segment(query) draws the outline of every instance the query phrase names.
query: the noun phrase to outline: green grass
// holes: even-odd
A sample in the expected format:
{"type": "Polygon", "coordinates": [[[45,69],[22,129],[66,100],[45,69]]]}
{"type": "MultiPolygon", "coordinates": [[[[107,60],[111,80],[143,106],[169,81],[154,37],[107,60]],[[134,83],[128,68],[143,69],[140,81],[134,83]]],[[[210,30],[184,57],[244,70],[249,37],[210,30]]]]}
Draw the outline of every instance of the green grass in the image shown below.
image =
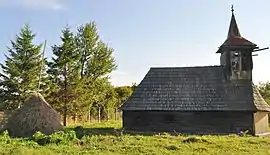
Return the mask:
{"type": "Polygon", "coordinates": [[[165,133],[150,136],[146,136],[130,134],[124,134],[119,130],[115,130],[121,127],[121,122],[106,122],[98,124],[98,123],[87,125],[83,125],[84,128],[72,126],[68,127],[65,132],[61,132],[48,136],[46,136],[40,133],[35,134],[33,137],[26,139],[11,138],[4,132],[0,137],[0,151],[2,154],[27,155],[39,155],[66,154],[64,155],[73,154],[92,154],[107,155],[114,154],[118,155],[125,154],[130,154],[134,155],[143,154],[158,154],[165,155],[169,154],[206,155],[214,155],[218,154],[225,155],[233,155],[237,154],[242,155],[263,155],[270,154],[270,138],[256,137],[246,136],[248,137],[240,137],[235,135],[223,136],[207,136],[181,135],[173,136],[165,133]]]}

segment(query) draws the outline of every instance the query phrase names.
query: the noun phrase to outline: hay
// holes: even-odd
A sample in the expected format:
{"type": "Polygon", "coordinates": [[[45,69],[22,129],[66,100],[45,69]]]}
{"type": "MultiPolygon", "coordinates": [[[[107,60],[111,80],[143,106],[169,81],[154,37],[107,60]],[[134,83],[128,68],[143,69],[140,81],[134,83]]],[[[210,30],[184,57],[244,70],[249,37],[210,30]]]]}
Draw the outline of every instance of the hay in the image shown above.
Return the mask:
{"type": "Polygon", "coordinates": [[[60,117],[56,111],[49,105],[41,95],[37,93],[33,93],[29,99],[24,103],[22,107],[14,111],[11,116],[7,119],[7,122],[4,127],[4,130],[8,130],[10,136],[15,137],[29,137],[36,133],[38,131],[39,131],[47,135],[54,133],[63,129],[63,127],[61,124],[60,117]]]}

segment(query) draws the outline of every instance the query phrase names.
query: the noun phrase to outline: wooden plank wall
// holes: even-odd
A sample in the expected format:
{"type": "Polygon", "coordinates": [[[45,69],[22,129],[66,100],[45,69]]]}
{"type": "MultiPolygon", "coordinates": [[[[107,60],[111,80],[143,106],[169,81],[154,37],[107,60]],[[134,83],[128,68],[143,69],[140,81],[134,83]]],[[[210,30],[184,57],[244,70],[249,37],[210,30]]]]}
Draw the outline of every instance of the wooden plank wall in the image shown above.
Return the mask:
{"type": "Polygon", "coordinates": [[[237,133],[243,131],[249,130],[251,135],[254,133],[253,124],[253,112],[177,112],[155,111],[123,111],[123,127],[128,130],[143,131],[166,132],[174,132],[194,134],[220,134],[237,133]]]}

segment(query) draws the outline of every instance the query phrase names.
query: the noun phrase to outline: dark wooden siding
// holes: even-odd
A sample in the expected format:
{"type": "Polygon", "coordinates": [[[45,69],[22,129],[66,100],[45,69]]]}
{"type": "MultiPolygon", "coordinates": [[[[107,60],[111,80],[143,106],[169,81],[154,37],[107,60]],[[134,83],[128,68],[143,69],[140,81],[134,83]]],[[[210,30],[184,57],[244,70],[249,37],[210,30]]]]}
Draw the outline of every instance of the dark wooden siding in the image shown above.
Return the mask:
{"type": "Polygon", "coordinates": [[[197,134],[221,134],[236,133],[240,131],[244,131],[249,130],[252,135],[254,130],[253,127],[253,112],[177,112],[155,111],[123,111],[123,126],[126,130],[141,131],[167,132],[175,132],[197,134]]]}

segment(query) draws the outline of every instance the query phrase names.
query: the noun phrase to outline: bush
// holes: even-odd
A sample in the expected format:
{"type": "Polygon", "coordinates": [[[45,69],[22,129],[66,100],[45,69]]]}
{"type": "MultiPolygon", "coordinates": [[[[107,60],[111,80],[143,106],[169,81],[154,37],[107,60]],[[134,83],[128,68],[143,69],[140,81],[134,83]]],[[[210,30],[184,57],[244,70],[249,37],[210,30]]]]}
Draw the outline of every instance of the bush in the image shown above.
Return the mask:
{"type": "Polygon", "coordinates": [[[65,131],[60,131],[55,133],[54,133],[48,136],[40,132],[37,132],[33,135],[31,139],[36,142],[40,145],[53,144],[67,144],[76,140],[77,140],[76,133],[73,131],[63,132],[65,131]]]}
{"type": "Polygon", "coordinates": [[[74,128],[74,131],[77,137],[77,138],[81,139],[85,134],[85,131],[83,126],[78,126],[74,128]]]}

